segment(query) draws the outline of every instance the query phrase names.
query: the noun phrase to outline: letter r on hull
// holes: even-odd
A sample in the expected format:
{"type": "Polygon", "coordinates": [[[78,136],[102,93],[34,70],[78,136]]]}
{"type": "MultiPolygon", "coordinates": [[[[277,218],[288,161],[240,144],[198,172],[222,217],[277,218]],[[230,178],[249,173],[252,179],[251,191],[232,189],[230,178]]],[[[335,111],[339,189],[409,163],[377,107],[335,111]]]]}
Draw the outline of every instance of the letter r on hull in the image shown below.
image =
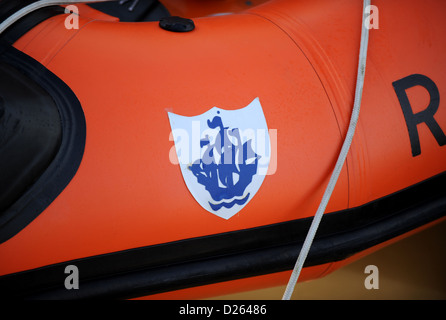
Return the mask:
{"type": "Polygon", "coordinates": [[[407,127],[411,144],[412,154],[414,157],[421,154],[421,150],[417,125],[425,123],[440,146],[446,145],[446,136],[437,122],[434,118],[434,116],[439,107],[440,101],[439,91],[435,83],[429,78],[420,74],[414,74],[391,83],[393,86],[400,103],[403,112],[407,127]],[[417,113],[414,113],[407,95],[406,90],[417,85],[421,86],[427,90],[430,96],[430,100],[427,108],[417,113]]]}

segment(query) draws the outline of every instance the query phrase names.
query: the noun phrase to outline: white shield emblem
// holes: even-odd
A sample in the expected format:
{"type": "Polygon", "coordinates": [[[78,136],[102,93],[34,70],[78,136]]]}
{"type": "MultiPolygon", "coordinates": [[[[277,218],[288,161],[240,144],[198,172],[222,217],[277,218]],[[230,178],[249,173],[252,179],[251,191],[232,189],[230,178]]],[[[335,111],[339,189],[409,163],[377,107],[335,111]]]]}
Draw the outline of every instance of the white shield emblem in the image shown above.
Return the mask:
{"type": "Polygon", "coordinates": [[[215,107],[200,115],[188,117],[168,112],[176,152],[182,175],[189,190],[198,203],[206,210],[224,219],[229,219],[247,205],[259,189],[267,173],[270,160],[271,148],[267,125],[259,99],[255,98],[247,107],[236,110],[226,110],[215,107]]]}

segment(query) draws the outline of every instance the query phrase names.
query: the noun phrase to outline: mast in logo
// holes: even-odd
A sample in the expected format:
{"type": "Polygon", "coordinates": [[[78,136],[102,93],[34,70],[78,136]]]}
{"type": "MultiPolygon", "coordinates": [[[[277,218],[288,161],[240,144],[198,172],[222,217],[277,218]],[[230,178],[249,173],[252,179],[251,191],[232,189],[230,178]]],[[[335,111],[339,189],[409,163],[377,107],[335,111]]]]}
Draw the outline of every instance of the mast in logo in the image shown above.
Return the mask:
{"type": "Polygon", "coordinates": [[[268,130],[262,108],[257,97],[247,107],[236,110],[225,110],[215,107],[200,115],[193,117],[187,117],[168,113],[177,155],[182,174],[188,189],[200,205],[208,211],[227,220],[241,210],[251,200],[262,184],[268,168],[271,152],[271,148],[268,130]]]}

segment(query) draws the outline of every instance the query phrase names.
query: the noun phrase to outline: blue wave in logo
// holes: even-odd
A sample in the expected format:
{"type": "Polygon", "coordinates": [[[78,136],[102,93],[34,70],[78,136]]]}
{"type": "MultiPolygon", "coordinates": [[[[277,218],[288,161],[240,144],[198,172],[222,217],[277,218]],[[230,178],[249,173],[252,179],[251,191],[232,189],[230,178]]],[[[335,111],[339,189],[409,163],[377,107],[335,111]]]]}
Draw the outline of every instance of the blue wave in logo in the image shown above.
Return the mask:
{"type": "Polygon", "coordinates": [[[215,203],[209,202],[211,208],[215,211],[219,210],[223,207],[230,208],[236,205],[243,205],[248,201],[250,193],[244,194],[247,187],[252,181],[253,177],[257,172],[258,161],[260,157],[252,149],[250,139],[243,144],[240,136],[240,132],[238,128],[229,129],[229,127],[225,127],[220,116],[216,116],[211,120],[207,121],[208,128],[219,130],[213,145],[208,137],[200,141],[200,146],[204,151],[203,157],[195,161],[188,167],[197,179],[198,183],[204,186],[211,196],[215,203]],[[236,144],[232,143],[234,140],[236,144]]]}
{"type": "Polygon", "coordinates": [[[214,203],[209,202],[210,206],[211,206],[212,210],[217,211],[223,207],[227,208],[231,208],[232,207],[236,204],[241,205],[245,204],[248,199],[249,199],[250,193],[248,193],[244,198],[240,199],[235,199],[230,202],[226,202],[214,203]]]}

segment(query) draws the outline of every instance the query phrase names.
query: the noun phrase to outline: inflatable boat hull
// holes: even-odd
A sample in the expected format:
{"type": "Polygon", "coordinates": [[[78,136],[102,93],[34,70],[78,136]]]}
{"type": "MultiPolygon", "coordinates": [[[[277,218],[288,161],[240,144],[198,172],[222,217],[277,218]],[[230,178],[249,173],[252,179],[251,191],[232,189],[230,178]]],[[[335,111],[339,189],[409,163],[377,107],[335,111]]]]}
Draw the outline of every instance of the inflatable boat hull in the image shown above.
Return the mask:
{"type": "MultiPolygon", "coordinates": [[[[44,12],[26,25],[20,21],[3,35],[0,51],[3,144],[1,170],[5,173],[0,224],[0,286],[5,297],[48,298],[131,298],[149,295],[153,298],[199,297],[212,283],[220,294],[241,280],[244,289],[284,283],[292,268],[334,166],[346,132],[353,103],[359,46],[362,4],[357,1],[272,1],[235,14],[193,18],[194,29],[188,32],[173,32],[160,27],[159,21],[128,23],[84,5],[79,5],[79,28],[67,28],[65,22],[72,17],[59,9],[44,12]],[[202,154],[184,164],[178,133],[182,123],[190,123],[192,134],[194,122],[207,127],[209,134],[241,131],[243,123],[254,123],[269,143],[255,151],[255,160],[244,159],[237,179],[227,173],[227,167],[207,167],[202,154]],[[69,290],[65,287],[67,265],[79,269],[79,290],[69,290]],[[33,100],[43,119],[33,126],[23,119],[34,119],[33,100]],[[210,170],[219,171],[219,184],[212,184],[210,170]],[[25,157],[13,153],[19,150],[29,152],[25,157]],[[24,158],[38,159],[32,163],[17,160],[24,158]]],[[[446,108],[441,97],[445,96],[446,82],[444,2],[433,1],[373,1],[379,10],[379,29],[370,30],[369,50],[360,118],[352,146],[302,273],[301,280],[319,278],[350,261],[439,221],[446,214],[446,108]]],[[[202,136],[194,142],[204,148],[213,144],[202,136]]],[[[247,153],[249,144],[232,144],[247,153]]]]}

